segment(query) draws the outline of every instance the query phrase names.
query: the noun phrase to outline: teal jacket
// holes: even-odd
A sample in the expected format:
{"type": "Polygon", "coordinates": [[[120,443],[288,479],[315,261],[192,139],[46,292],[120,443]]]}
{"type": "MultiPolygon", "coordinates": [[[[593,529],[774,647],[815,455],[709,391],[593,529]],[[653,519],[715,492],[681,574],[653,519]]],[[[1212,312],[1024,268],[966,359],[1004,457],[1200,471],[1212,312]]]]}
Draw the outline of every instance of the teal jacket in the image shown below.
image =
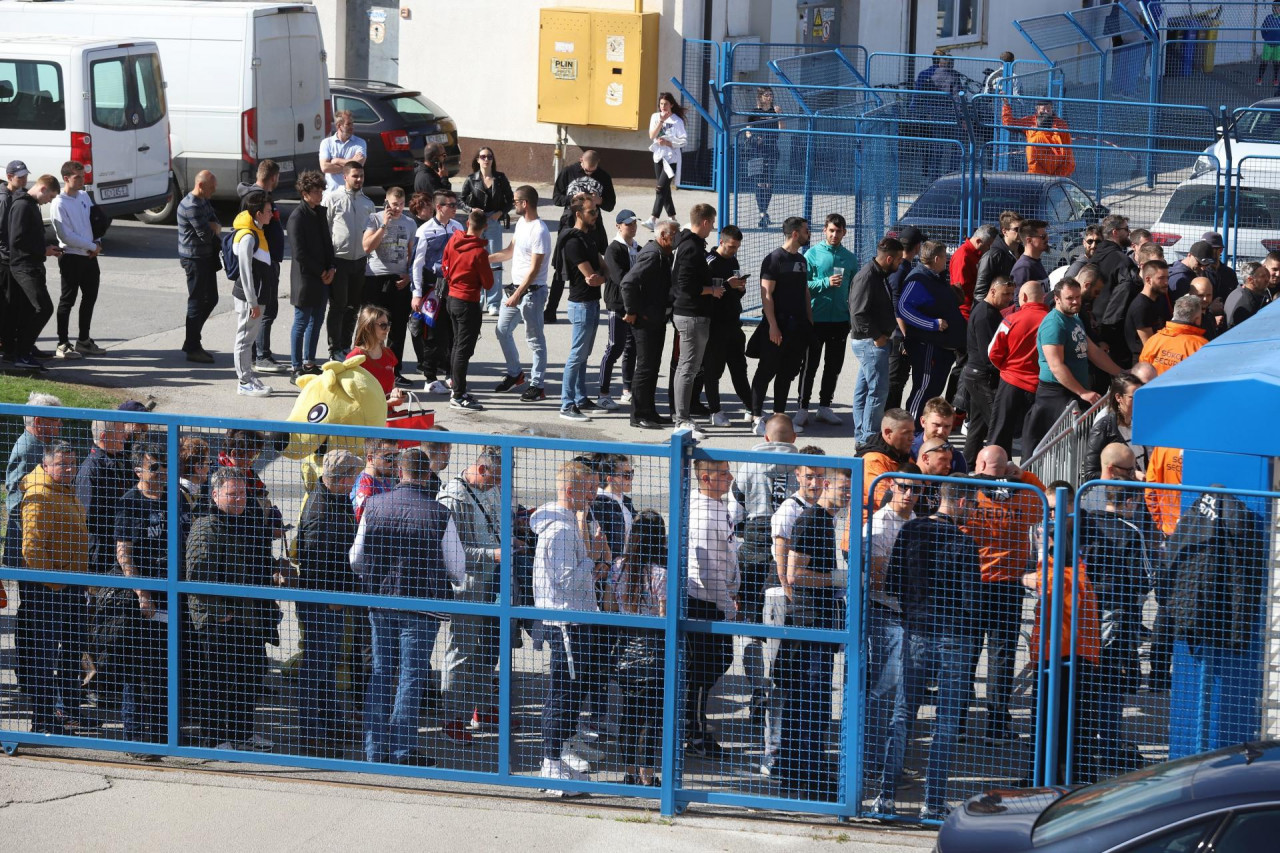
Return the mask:
{"type": "Polygon", "coordinates": [[[808,270],[808,284],[812,304],[813,322],[849,322],[848,301],[851,282],[858,269],[855,255],[842,245],[834,249],[824,241],[810,247],[805,254],[808,270]],[[830,287],[828,280],[837,266],[844,269],[842,285],[837,288],[830,287]]]}

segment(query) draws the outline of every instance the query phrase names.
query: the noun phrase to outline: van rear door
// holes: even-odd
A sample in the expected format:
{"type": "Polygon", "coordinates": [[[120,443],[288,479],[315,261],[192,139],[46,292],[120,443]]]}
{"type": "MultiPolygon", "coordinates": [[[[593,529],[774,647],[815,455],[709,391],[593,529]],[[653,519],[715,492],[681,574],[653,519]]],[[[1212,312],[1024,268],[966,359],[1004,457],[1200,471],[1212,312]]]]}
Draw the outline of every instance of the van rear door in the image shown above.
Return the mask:
{"type": "Polygon", "coordinates": [[[295,125],[295,157],[299,168],[318,169],[319,144],[329,132],[326,119],[329,97],[327,68],[323,56],[323,43],[317,15],[311,6],[303,10],[294,10],[285,15],[289,22],[291,39],[290,50],[292,77],[292,103],[295,125]]]}
{"type": "Polygon", "coordinates": [[[254,18],[254,53],[257,160],[272,158],[281,166],[281,182],[289,186],[300,171],[317,167],[319,146],[325,132],[326,73],[321,57],[322,45],[317,19],[310,7],[283,7],[278,10],[266,10],[254,18]]]}
{"type": "Polygon", "coordinates": [[[89,84],[89,134],[91,138],[93,195],[99,204],[115,204],[164,196],[168,188],[169,165],[167,113],[159,55],[153,43],[143,46],[128,45],[85,52],[86,74],[89,84]]]}

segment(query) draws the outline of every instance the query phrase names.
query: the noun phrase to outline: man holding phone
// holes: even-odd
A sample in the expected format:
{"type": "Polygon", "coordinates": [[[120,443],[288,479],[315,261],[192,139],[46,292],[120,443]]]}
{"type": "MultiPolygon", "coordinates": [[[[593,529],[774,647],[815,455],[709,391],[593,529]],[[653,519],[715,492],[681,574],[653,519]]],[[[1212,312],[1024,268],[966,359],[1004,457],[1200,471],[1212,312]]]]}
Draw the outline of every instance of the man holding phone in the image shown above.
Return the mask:
{"type": "Polygon", "coordinates": [[[825,424],[838,425],[842,422],[831,409],[837,381],[845,359],[845,346],[850,330],[848,304],[849,284],[857,268],[855,256],[841,244],[847,229],[843,215],[832,213],[826,217],[822,241],[807,250],[805,256],[808,267],[808,283],[813,319],[813,334],[809,341],[806,367],[801,380],[799,406],[795,421],[798,426],[806,426],[813,387],[817,374],[820,360],[825,361],[816,420],[825,424]]]}
{"type": "Polygon", "coordinates": [[[719,387],[720,379],[727,366],[734,390],[748,411],[751,407],[751,388],[745,353],[746,340],[741,323],[741,305],[749,274],[739,272],[737,253],[742,241],[742,233],[736,225],[728,224],[719,231],[719,244],[706,255],[706,262],[713,282],[724,281],[724,293],[715,303],[711,316],[708,341],[703,361],[706,398],[713,428],[729,426],[729,418],[722,412],[719,387]]]}

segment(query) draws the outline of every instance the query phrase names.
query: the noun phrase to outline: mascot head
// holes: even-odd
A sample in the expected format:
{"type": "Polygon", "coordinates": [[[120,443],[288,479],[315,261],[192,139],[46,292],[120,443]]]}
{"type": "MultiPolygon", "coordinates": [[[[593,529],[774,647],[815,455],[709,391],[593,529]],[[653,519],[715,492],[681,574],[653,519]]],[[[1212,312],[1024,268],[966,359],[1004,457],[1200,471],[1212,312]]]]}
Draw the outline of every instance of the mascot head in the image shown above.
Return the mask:
{"type": "MultiPolygon", "coordinates": [[[[356,355],[343,362],[330,361],[325,363],[319,375],[299,375],[297,382],[300,392],[287,421],[315,424],[377,427],[386,426],[387,410],[386,399],[378,382],[362,365],[365,360],[365,355],[356,355]]],[[[326,436],[302,433],[290,433],[282,453],[289,458],[310,460],[304,466],[304,479],[310,487],[319,471],[308,470],[319,462],[314,458],[321,445],[331,449],[347,449],[363,457],[363,439],[343,436],[326,436]]]]}

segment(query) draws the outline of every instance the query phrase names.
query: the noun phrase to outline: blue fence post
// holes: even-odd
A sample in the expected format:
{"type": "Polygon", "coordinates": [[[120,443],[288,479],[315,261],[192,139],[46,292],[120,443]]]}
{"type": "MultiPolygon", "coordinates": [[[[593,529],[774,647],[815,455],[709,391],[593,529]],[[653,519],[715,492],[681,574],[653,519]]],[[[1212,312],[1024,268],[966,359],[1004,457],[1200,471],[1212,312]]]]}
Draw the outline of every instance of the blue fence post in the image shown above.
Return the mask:
{"type": "Polygon", "coordinates": [[[686,513],[684,492],[686,453],[689,432],[681,431],[671,437],[669,460],[669,503],[667,579],[667,603],[664,632],[664,670],[662,756],[662,783],[660,797],[660,812],[668,817],[683,810],[683,804],[677,800],[676,792],[680,782],[676,775],[683,772],[675,759],[681,744],[679,727],[683,705],[682,673],[679,664],[682,649],[680,625],[684,601],[683,580],[686,513]]]}
{"type": "Polygon", "coordinates": [[[166,456],[169,464],[166,473],[166,492],[168,570],[166,574],[166,591],[168,623],[166,632],[167,644],[166,658],[167,662],[167,747],[178,747],[180,730],[180,639],[182,619],[178,588],[182,572],[180,538],[180,503],[182,499],[180,484],[179,447],[180,430],[176,424],[166,429],[166,456]]]}
{"type": "Polygon", "coordinates": [[[1048,662],[1041,661],[1047,672],[1047,694],[1045,706],[1044,774],[1040,784],[1047,785],[1054,783],[1058,773],[1057,760],[1057,743],[1060,736],[1057,711],[1060,691],[1065,688],[1061,683],[1061,634],[1063,611],[1063,568],[1069,561],[1069,544],[1066,534],[1066,511],[1070,498],[1068,489],[1059,487],[1055,494],[1053,569],[1051,600],[1051,612],[1047,621],[1043,607],[1043,571],[1041,576],[1042,584],[1042,605],[1039,618],[1043,645],[1044,626],[1049,623],[1048,662]]]}
{"type": "Polygon", "coordinates": [[[863,795],[865,745],[866,671],[866,631],[864,617],[867,605],[864,584],[869,584],[870,573],[864,566],[863,542],[855,521],[865,515],[866,496],[860,485],[863,481],[862,459],[858,459],[851,473],[851,482],[857,484],[859,499],[850,506],[850,523],[849,550],[846,556],[846,565],[849,575],[846,584],[846,624],[848,631],[842,717],[844,724],[842,773],[844,777],[841,787],[845,794],[848,817],[856,817],[861,810],[863,795]]]}
{"type": "Polygon", "coordinates": [[[512,636],[513,620],[509,612],[514,603],[513,518],[514,501],[513,488],[514,470],[514,447],[505,443],[501,445],[501,470],[504,474],[500,486],[500,543],[507,543],[501,549],[499,596],[501,616],[499,620],[499,649],[498,736],[497,773],[504,778],[510,775],[512,636]]]}

